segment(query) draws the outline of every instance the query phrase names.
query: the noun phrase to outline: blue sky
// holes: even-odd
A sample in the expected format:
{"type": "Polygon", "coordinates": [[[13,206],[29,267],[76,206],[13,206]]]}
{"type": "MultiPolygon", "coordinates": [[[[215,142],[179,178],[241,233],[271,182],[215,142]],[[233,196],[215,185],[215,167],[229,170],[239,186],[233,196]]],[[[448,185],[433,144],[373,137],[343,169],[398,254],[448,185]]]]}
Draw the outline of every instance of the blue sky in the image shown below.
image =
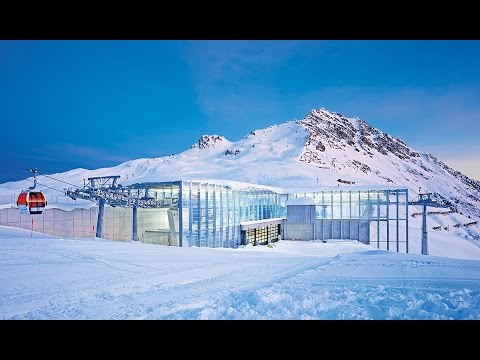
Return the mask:
{"type": "Polygon", "coordinates": [[[471,177],[480,179],[480,41],[358,41],[258,41],[78,41],[0,41],[0,141],[1,145],[0,182],[28,178],[27,167],[38,167],[41,173],[53,173],[80,167],[90,169],[114,165],[130,159],[159,156],[184,151],[203,134],[221,134],[234,142],[253,130],[290,120],[303,118],[310,109],[323,107],[350,116],[356,116],[402,140],[415,149],[429,152],[471,177]]]}

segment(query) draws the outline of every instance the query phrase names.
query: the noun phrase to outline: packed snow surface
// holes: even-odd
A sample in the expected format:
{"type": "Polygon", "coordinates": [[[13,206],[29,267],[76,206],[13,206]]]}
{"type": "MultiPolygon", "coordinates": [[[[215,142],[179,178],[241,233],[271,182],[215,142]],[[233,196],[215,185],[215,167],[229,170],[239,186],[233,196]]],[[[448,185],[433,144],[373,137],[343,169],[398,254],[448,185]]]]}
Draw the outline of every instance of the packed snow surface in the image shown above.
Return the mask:
{"type": "Polygon", "coordinates": [[[480,261],[396,253],[378,250],[373,247],[353,241],[302,242],[280,241],[271,246],[247,246],[236,249],[181,248],[130,242],[107,241],[100,239],[66,239],[4,226],[0,230],[0,319],[480,319],[480,261]]]}

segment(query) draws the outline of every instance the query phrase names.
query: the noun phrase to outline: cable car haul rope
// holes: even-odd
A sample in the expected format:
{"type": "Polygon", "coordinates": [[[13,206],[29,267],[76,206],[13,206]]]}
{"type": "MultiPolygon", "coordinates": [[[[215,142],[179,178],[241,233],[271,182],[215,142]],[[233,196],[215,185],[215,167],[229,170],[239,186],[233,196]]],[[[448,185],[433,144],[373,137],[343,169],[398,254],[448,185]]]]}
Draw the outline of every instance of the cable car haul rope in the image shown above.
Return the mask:
{"type": "Polygon", "coordinates": [[[33,186],[21,192],[17,200],[17,205],[21,214],[42,214],[47,204],[46,196],[41,191],[36,189],[37,184],[53,190],[58,191],[75,200],[79,198],[99,203],[101,200],[105,204],[112,206],[151,208],[155,208],[164,207],[164,204],[151,197],[148,196],[148,188],[137,189],[133,186],[125,187],[117,183],[120,175],[110,176],[94,177],[88,178],[89,182],[82,187],[73,184],[44,174],[39,174],[36,168],[34,169],[28,169],[33,175],[33,180],[25,179],[33,182],[33,186]],[[76,190],[68,189],[61,190],[37,182],[37,174],[72,186],[76,190]]]}

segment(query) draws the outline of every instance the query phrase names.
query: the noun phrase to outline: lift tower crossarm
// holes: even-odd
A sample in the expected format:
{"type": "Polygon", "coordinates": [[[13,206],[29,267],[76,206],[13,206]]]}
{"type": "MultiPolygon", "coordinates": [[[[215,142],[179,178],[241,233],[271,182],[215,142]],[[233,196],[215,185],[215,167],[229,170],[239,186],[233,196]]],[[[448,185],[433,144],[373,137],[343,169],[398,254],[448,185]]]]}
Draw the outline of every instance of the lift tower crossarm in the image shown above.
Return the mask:
{"type": "Polygon", "coordinates": [[[104,200],[106,205],[124,207],[156,208],[164,207],[161,201],[157,201],[153,198],[148,196],[149,186],[137,188],[133,186],[125,187],[119,184],[118,183],[119,175],[114,176],[92,177],[88,179],[88,183],[82,188],[78,188],[74,190],[66,189],[65,194],[73,199],[79,198],[99,203],[100,200],[104,200]]]}
{"type": "Polygon", "coordinates": [[[423,207],[422,226],[422,255],[428,255],[428,241],[427,230],[426,217],[427,213],[426,206],[441,208],[449,207],[448,205],[440,203],[436,201],[431,198],[432,193],[424,193],[419,195],[417,199],[408,202],[409,205],[419,205],[423,207]]]}

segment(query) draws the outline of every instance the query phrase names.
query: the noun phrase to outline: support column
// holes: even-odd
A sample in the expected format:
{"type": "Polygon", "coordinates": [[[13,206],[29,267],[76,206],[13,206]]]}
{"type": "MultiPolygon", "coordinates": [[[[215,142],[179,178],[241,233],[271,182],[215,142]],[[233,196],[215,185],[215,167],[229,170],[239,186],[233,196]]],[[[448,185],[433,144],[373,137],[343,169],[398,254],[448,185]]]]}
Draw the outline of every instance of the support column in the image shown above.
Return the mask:
{"type": "Polygon", "coordinates": [[[360,241],[360,221],[362,216],[361,213],[361,194],[359,189],[358,194],[358,222],[357,226],[358,234],[358,241],[360,241]]]}
{"type": "Polygon", "coordinates": [[[334,233],[333,218],[334,220],[333,211],[334,211],[333,206],[333,190],[330,191],[331,203],[331,239],[334,239],[334,233]]]}
{"type": "Polygon", "coordinates": [[[377,248],[380,249],[380,203],[379,190],[377,190],[377,248]]]}
{"type": "Polygon", "coordinates": [[[231,243],[230,238],[230,191],[228,187],[226,190],[226,211],[227,215],[226,220],[226,232],[227,248],[231,247],[230,244],[231,243]]]}
{"type": "Polygon", "coordinates": [[[370,190],[368,190],[367,193],[367,208],[368,214],[367,219],[368,217],[367,229],[367,233],[368,243],[370,246],[370,234],[371,216],[372,208],[370,196],[370,190]]]}
{"type": "Polygon", "coordinates": [[[206,241],[207,247],[214,247],[211,245],[210,230],[209,211],[210,202],[209,201],[209,183],[206,183],[205,205],[206,221],[205,219],[206,237],[206,241]]]}
{"type": "Polygon", "coordinates": [[[190,181],[189,186],[189,199],[188,203],[189,205],[189,234],[188,243],[186,243],[186,246],[191,246],[196,245],[192,243],[193,223],[193,213],[192,194],[192,181],[190,181]]]}
{"type": "Polygon", "coordinates": [[[428,255],[427,233],[427,223],[426,219],[427,211],[426,205],[423,205],[423,210],[422,229],[422,254],[424,255],[428,255]]]}
{"type": "MultiPolygon", "coordinates": [[[[179,233],[178,242],[178,246],[181,247],[183,246],[183,231],[184,227],[183,226],[183,181],[180,181],[179,188],[178,204],[179,218],[179,223],[178,227],[179,233]]],[[[185,245],[188,246],[188,243],[185,245]]]]}
{"type": "Polygon", "coordinates": [[[324,200],[324,191],[322,191],[322,240],[326,239],[325,238],[324,229],[325,231],[325,222],[326,218],[324,200]]]}
{"type": "Polygon", "coordinates": [[[340,190],[340,239],[343,239],[343,205],[342,190],[340,190]]]}
{"type": "Polygon", "coordinates": [[[197,183],[197,206],[198,210],[197,229],[197,246],[202,246],[201,243],[201,216],[202,212],[201,205],[201,183],[197,183]]]}
{"type": "Polygon", "coordinates": [[[104,213],[105,201],[102,197],[99,201],[98,215],[97,220],[96,237],[101,238],[102,238],[103,226],[104,213]]]}
{"type": "Polygon", "coordinates": [[[224,205],[223,194],[224,190],[223,186],[221,186],[220,193],[220,218],[220,235],[221,243],[220,247],[224,247],[225,234],[224,233],[224,205]]]}
{"type": "Polygon", "coordinates": [[[236,192],[237,191],[233,190],[231,192],[231,198],[233,207],[232,212],[233,217],[232,218],[233,222],[232,229],[232,237],[231,235],[232,241],[232,246],[229,247],[235,248],[236,247],[235,238],[237,234],[236,233],[236,192]]]}
{"type": "Polygon", "coordinates": [[[133,205],[132,210],[132,240],[134,241],[138,241],[138,233],[137,210],[137,206],[135,205],[133,205]]]}
{"type": "Polygon", "coordinates": [[[217,233],[217,225],[216,227],[217,221],[217,202],[216,193],[217,193],[216,189],[217,185],[213,183],[213,193],[212,212],[213,210],[212,219],[212,224],[213,242],[214,246],[212,247],[219,247],[218,243],[219,237],[217,233]]]}
{"type": "Polygon", "coordinates": [[[396,193],[396,251],[399,252],[399,191],[397,188],[396,193]]]}
{"type": "Polygon", "coordinates": [[[409,201],[408,200],[408,188],[406,189],[405,198],[405,204],[406,212],[405,210],[406,228],[405,236],[406,242],[406,253],[410,252],[409,251],[408,247],[409,243],[408,235],[409,231],[408,216],[409,218],[408,205],[409,201]]]}
{"type": "Polygon", "coordinates": [[[387,227],[386,232],[387,230],[387,236],[386,234],[387,240],[387,250],[389,250],[389,234],[390,236],[389,227],[389,220],[390,222],[389,211],[390,202],[389,198],[390,194],[390,190],[387,190],[387,195],[386,208],[386,212],[387,222],[386,220],[387,227]]]}
{"type": "Polygon", "coordinates": [[[349,239],[352,239],[352,209],[351,190],[349,190],[349,239]]]}

